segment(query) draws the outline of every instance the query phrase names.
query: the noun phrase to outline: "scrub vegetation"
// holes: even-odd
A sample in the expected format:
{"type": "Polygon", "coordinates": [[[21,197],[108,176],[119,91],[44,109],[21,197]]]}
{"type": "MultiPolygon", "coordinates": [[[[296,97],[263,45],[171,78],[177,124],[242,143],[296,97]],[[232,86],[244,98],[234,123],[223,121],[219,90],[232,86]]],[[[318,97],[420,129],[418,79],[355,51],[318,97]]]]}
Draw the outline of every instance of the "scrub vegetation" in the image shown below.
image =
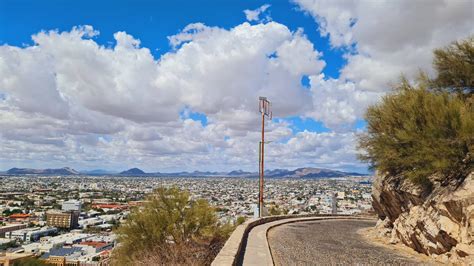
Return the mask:
{"type": "Polygon", "coordinates": [[[430,79],[426,73],[420,73],[419,78],[414,82],[409,82],[405,77],[395,86],[394,90],[383,98],[381,102],[368,108],[365,117],[367,121],[367,132],[359,137],[359,146],[363,151],[359,158],[370,163],[373,169],[392,175],[402,174],[416,183],[425,183],[429,182],[427,177],[434,174],[439,174],[447,178],[460,178],[473,169],[474,139],[474,36],[467,39],[434,51],[434,68],[436,72],[436,77],[430,79]]]}

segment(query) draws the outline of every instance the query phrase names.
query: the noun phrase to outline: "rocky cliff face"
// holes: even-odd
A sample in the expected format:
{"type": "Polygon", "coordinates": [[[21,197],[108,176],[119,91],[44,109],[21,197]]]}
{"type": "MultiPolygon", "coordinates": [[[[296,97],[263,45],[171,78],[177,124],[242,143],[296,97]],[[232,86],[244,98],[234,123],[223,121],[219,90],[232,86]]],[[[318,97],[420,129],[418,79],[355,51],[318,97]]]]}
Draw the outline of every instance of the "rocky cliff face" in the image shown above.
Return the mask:
{"type": "Polygon", "coordinates": [[[391,238],[392,244],[399,241],[421,253],[451,261],[459,261],[464,262],[474,260],[474,171],[462,178],[448,179],[438,176],[430,176],[431,186],[416,185],[402,176],[388,176],[378,175],[374,183],[373,192],[373,206],[380,219],[377,226],[383,234],[391,238]]]}

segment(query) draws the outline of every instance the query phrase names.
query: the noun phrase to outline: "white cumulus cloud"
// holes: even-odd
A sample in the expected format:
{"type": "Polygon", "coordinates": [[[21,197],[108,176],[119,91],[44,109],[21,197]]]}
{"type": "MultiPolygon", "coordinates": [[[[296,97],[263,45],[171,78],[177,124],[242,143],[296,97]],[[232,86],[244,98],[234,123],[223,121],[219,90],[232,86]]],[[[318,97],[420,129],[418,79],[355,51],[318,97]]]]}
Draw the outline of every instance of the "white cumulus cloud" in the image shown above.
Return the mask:
{"type": "MultiPolygon", "coordinates": [[[[243,11],[248,21],[261,21],[260,16],[263,13],[271,6],[269,4],[265,4],[254,10],[249,10],[247,9],[243,11]]],[[[268,20],[267,21],[271,19],[269,16],[266,16],[264,20],[268,20]]]]}
{"type": "MultiPolygon", "coordinates": [[[[189,25],[169,39],[172,50],[158,58],[154,58],[149,49],[141,46],[140,40],[124,32],[116,32],[113,36],[116,45],[106,46],[98,44],[94,39],[99,33],[90,26],[76,27],[69,32],[45,31],[33,35],[34,45],[25,47],[5,45],[0,47],[0,125],[1,162],[4,167],[17,166],[55,167],[72,163],[82,167],[105,167],[121,169],[137,165],[151,170],[164,169],[229,169],[239,167],[253,169],[259,135],[259,123],[257,105],[258,96],[264,95],[274,102],[274,115],[281,117],[301,114],[312,109],[311,93],[301,85],[302,76],[319,75],[325,64],[320,55],[301,30],[292,33],[285,25],[274,22],[255,24],[244,23],[228,30],[197,23],[189,25]],[[189,118],[191,111],[207,115],[208,124],[204,125],[189,118]]],[[[277,142],[295,137],[286,123],[268,122],[268,138],[277,142]]]]}

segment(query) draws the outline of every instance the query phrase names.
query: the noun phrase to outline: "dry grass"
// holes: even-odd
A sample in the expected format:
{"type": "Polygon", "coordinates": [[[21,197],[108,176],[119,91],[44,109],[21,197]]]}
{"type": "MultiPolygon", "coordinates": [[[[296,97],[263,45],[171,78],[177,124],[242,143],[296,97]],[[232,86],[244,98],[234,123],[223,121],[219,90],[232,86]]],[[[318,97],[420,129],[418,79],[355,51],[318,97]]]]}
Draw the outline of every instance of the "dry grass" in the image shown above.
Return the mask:
{"type": "MultiPolygon", "coordinates": [[[[193,266],[210,265],[224,244],[226,239],[216,238],[212,239],[212,240],[199,243],[195,242],[189,242],[185,244],[176,245],[174,244],[169,244],[155,247],[150,250],[142,252],[132,257],[129,257],[129,262],[113,260],[113,265],[132,265],[136,266],[161,265],[191,265],[193,266]]],[[[127,252],[122,250],[119,252],[127,252]]],[[[118,256],[122,258],[125,256],[118,256]]]]}

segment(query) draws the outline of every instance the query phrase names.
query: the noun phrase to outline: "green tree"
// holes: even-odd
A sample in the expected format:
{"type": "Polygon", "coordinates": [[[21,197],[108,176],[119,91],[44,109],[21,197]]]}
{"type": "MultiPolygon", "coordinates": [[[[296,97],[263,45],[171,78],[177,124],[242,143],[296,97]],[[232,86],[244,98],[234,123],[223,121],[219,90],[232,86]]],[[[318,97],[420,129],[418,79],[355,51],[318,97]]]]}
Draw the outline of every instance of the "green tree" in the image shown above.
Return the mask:
{"type": "Polygon", "coordinates": [[[368,108],[365,117],[368,123],[367,132],[359,137],[359,146],[365,152],[359,155],[362,160],[369,162],[374,169],[393,175],[402,174],[415,182],[427,184],[427,177],[436,173],[442,174],[446,177],[460,177],[473,170],[474,144],[474,37],[459,42],[455,42],[449,46],[434,51],[434,66],[437,73],[437,77],[430,79],[425,73],[421,74],[415,85],[411,84],[404,77],[396,87],[394,92],[384,97],[381,102],[368,108]]]}
{"type": "Polygon", "coordinates": [[[127,220],[117,230],[119,245],[114,252],[114,262],[118,265],[128,265],[152,262],[160,264],[209,264],[217,253],[232,229],[229,225],[222,225],[218,223],[214,210],[209,205],[207,201],[201,199],[192,200],[188,192],[182,191],[177,188],[160,188],[148,197],[144,206],[132,210],[127,220]]]}
{"type": "Polygon", "coordinates": [[[270,206],[270,207],[268,211],[270,216],[279,215],[283,215],[288,213],[288,211],[284,209],[281,209],[278,205],[274,204],[273,204],[271,205],[270,206]]]}
{"type": "Polygon", "coordinates": [[[455,42],[444,48],[434,50],[434,60],[433,64],[438,76],[432,80],[432,85],[438,89],[450,92],[455,92],[465,96],[473,95],[474,91],[474,36],[462,41],[455,42]]]}
{"type": "Polygon", "coordinates": [[[45,266],[50,265],[43,261],[36,258],[25,258],[13,263],[14,266],[45,266]]]}
{"type": "Polygon", "coordinates": [[[3,211],[3,215],[5,216],[9,216],[13,214],[21,214],[22,212],[22,210],[21,209],[17,209],[9,210],[11,209],[7,209],[3,211]]]}
{"type": "Polygon", "coordinates": [[[243,216],[239,216],[236,220],[236,225],[238,225],[243,224],[246,220],[247,219],[243,216]]]}
{"type": "Polygon", "coordinates": [[[366,113],[367,127],[367,134],[360,136],[359,144],[366,152],[359,157],[363,160],[370,162],[372,167],[383,172],[387,172],[393,175],[403,174],[415,181],[420,182],[426,181],[426,177],[435,173],[442,173],[446,175],[460,174],[467,168],[472,167],[472,163],[474,128],[474,112],[473,105],[465,102],[444,92],[431,92],[423,84],[416,87],[411,86],[407,81],[403,81],[398,91],[383,98],[382,102],[369,108],[366,113]]]}

